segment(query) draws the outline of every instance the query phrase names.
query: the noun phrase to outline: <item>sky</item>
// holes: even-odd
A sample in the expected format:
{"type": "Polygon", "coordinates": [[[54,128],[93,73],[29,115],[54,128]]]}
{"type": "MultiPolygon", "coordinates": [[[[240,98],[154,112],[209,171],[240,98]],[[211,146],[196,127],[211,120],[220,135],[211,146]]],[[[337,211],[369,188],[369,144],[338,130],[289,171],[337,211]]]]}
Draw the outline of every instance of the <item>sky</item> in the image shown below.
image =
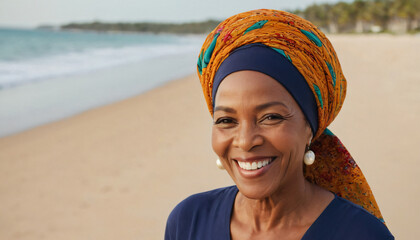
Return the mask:
{"type": "MultiPolygon", "coordinates": [[[[59,25],[71,22],[87,22],[91,21],[118,22],[148,21],[159,22],[181,22],[200,21],[210,19],[222,20],[237,13],[249,10],[263,8],[269,8],[283,10],[293,10],[299,8],[303,8],[314,3],[331,3],[340,1],[338,0],[214,0],[210,1],[196,0],[0,0],[0,26],[7,27],[35,27],[41,25],[59,25]]],[[[350,2],[350,0],[344,0],[350,2]]]]}

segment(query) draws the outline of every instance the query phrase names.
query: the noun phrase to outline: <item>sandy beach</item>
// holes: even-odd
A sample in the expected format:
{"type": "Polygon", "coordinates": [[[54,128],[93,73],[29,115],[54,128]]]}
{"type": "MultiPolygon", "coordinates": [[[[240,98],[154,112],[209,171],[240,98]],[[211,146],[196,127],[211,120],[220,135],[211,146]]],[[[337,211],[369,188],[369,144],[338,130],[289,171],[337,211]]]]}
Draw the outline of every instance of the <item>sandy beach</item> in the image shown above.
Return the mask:
{"type": "MultiPolygon", "coordinates": [[[[198,79],[194,74],[174,81],[135,97],[94,109],[60,121],[51,123],[0,139],[0,239],[16,240],[37,239],[53,240],[122,239],[162,240],[167,216],[177,203],[191,194],[233,184],[226,172],[217,169],[210,142],[211,119],[206,107],[198,79]]],[[[417,177],[420,173],[418,148],[420,113],[420,36],[364,35],[332,35],[330,39],[336,50],[348,83],[348,94],[341,113],[330,128],[344,143],[363,171],[372,188],[388,227],[398,240],[413,239],[420,235],[419,220],[416,215],[419,211],[420,188],[417,184],[417,177]]]]}

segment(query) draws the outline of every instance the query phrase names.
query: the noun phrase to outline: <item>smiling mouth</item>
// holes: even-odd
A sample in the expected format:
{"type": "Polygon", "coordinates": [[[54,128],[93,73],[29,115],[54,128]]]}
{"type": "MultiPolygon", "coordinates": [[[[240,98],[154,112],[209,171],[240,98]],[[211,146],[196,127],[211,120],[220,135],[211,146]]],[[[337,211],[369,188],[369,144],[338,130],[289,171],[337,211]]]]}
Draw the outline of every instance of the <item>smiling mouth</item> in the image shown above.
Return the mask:
{"type": "Polygon", "coordinates": [[[248,171],[257,170],[266,166],[270,164],[275,158],[276,157],[272,157],[270,158],[262,159],[258,161],[248,162],[237,161],[238,164],[241,169],[248,170],[248,171]]]}

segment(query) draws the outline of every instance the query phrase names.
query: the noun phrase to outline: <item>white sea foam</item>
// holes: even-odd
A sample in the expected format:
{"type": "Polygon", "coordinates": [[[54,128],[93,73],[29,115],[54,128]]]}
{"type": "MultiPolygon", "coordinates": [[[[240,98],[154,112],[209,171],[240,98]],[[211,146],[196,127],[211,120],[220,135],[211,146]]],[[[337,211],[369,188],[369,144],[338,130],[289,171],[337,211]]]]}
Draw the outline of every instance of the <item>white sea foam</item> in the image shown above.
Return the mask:
{"type": "Polygon", "coordinates": [[[117,48],[103,48],[93,49],[77,52],[72,52],[59,55],[47,56],[36,58],[12,61],[0,61],[0,88],[5,88],[39,80],[56,77],[83,73],[95,70],[129,63],[133,62],[144,61],[155,58],[162,58],[173,55],[194,52],[199,49],[199,45],[193,42],[181,44],[151,44],[135,46],[129,46],[117,48]]]}
{"type": "Polygon", "coordinates": [[[140,94],[173,79],[181,77],[194,72],[199,50],[204,36],[191,36],[140,34],[114,34],[55,32],[35,30],[0,29],[0,41],[8,44],[0,44],[0,137],[15,133],[50,122],[59,120],[90,109],[140,94]]]}

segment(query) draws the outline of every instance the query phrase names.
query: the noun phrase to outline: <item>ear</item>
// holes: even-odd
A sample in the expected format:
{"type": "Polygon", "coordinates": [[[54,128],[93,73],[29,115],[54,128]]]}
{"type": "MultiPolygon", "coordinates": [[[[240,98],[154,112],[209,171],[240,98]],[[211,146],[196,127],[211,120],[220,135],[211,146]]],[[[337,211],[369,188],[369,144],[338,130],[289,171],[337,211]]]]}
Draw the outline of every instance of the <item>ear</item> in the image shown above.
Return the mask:
{"type": "Polygon", "coordinates": [[[307,142],[308,143],[307,146],[309,147],[311,144],[313,137],[312,129],[311,128],[308,122],[306,122],[306,128],[305,130],[307,142]]]}

